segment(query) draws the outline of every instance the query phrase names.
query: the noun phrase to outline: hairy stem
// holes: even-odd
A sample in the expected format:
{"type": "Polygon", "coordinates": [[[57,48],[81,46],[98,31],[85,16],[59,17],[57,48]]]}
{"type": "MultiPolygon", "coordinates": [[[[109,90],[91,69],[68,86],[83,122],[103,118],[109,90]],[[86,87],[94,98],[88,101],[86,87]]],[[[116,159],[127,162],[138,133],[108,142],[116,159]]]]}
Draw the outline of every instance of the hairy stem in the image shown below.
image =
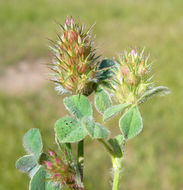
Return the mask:
{"type": "Polygon", "coordinates": [[[114,172],[113,177],[113,185],[112,190],[118,190],[119,188],[119,183],[121,170],[122,166],[121,168],[121,158],[118,158],[112,157],[113,171],[114,172]]]}
{"type": "Polygon", "coordinates": [[[81,181],[83,182],[84,172],[84,140],[83,140],[79,142],[78,145],[78,165],[81,177],[81,181]]]}
{"type": "Polygon", "coordinates": [[[102,145],[103,143],[103,145],[110,155],[111,157],[113,168],[113,185],[112,190],[118,190],[119,188],[119,183],[120,177],[122,166],[122,159],[123,155],[122,153],[121,157],[116,156],[116,152],[113,150],[112,149],[109,144],[102,139],[99,140],[99,141],[102,145]]]}
{"type": "Polygon", "coordinates": [[[119,183],[120,175],[120,171],[116,170],[114,172],[113,185],[112,190],[118,190],[119,188],[119,183]]]}

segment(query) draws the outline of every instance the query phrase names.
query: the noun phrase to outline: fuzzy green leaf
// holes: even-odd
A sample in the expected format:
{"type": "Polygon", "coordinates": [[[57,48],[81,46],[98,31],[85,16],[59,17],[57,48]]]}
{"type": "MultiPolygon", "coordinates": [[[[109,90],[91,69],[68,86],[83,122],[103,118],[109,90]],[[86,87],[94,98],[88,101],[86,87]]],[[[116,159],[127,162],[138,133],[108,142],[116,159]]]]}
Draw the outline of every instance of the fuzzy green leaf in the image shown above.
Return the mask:
{"type": "Polygon", "coordinates": [[[131,104],[126,103],[125,104],[121,104],[109,107],[104,113],[103,118],[104,122],[105,121],[111,117],[117,114],[122,111],[131,104]]]}
{"type": "Polygon", "coordinates": [[[98,139],[107,138],[108,136],[108,130],[98,123],[95,123],[92,119],[91,117],[85,117],[84,119],[83,117],[82,123],[84,127],[85,127],[88,132],[89,135],[94,139],[98,139]]]}
{"type": "Polygon", "coordinates": [[[129,139],[132,138],[140,133],[143,127],[142,120],[140,113],[137,107],[138,106],[135,106],[131,108],[125,113],[124,114],[120,119],[119,122],[119,126],[121,131],[124,135],[125,139],[129,139]]]}
{"type": "Polygon", "coordinates": [[[105,110],[110,107],[110,103],[111,105],[110,100],[108,94],[102,89],[101,88],[97,88],[97,90],[95,92],[95,105],[98,112],[103,113],[104,113],[105,110]]]}
{"type": "Polygon", "coordinates": [[[64,103],[65,107],[69,110],[68,111],[79,119],[80,119],[86,116],[91,116],[92,114],[92,108],[90,103],[86,97],[82,95],[73,95],[75,96],[67,97],[64,99],[64,103]]]}
{"type": "Polygon", "coordinates": [[[24,136],[23,139],[23,143],[25,150],[26,148],[27,153],[32,154],[34,155],[36,159],[38,159],[41,152],[42,152],[42,148],[43,148],[41,136],[39,130],[35,128],[32,128],[34,129],[30,129],[24,136]]]}
{"type": "Polygon", "coordinates": [[[50,175],[46,173],[46,172],[41,166],[33,176],[30,182],[29,186],[29,190],[57,190],[61,189],[59,187],[54,185],[51,181],[48,180],[49,176],[50,175]]]}
{"type": "Polygon", "coordinates": [[[16,168],[20,171],[24,173],[29,173],[37,164],[34,156],[30,155],[26,155],[20,158],[16,161],[16,168]]]}
{"type": "Polygon", "coordinates": [[[59,142],[64,143],[71,143],[79,141],[84,139],[87,134],[87,131],[85,129],[78,121],[71,117],[65,117],[58,120],[55,125],[55,129],[56,135],[59,141],[59,142]]]}
{"type": "Polygon", "coordinates": [[[163,86],[158,86],[160,87],[155,87],[146,91],[140,98],[138,101],[140,103],[142,103],[151,97],[151,96],[156,95],[164,95],[170,93],[170,91],[167,87],[163,86]]]}

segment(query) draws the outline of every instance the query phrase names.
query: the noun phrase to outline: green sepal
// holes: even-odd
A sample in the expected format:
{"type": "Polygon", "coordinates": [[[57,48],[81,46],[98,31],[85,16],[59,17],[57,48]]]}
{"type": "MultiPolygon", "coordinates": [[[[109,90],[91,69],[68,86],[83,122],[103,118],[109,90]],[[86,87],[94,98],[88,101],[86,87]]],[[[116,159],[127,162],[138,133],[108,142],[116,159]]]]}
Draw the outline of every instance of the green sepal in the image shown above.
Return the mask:
{"type": "Polygon", "coordinates": [[[60,188],[60,187],[49,180],[50,175],[46,173],[46,171],[44,170],[42,166],[40,166],[36,173],[33,175],[29,185],[29,190],[59,190],[60,188]]]}
{"type": "Polygon", "coordinates": [[[60,143],[72,143],[77,142],[84,139],[87,134],[87,132],[85,128],[76,120],[72,117],[68,116],[60,119],[55,123],[55,130],[56,136],[58,139],[60,143]]]}
{"type": "Polygon", "coordinates": [[[33,168],[37,165],[37,163],[34,156],[30,155],[26,155],[20,158],[16,161],[16,168],[23,173],[30,173],[33,168]]]}
{"type": "Polygon", "coordinates": [[[115,63],[116,62],[111,59],[103,59],[100,63],[97,70],[98,71],[97,74],[97,78],[100,82],[101,81],[105,80],[111,77],[113,73],[111,69],[115,64],[115,63]]]}
{"type": "Polygon", "coordinates": [[[48,155],[46,153],[42,152],[38,160],[38,164],[41,165],[45,163],[43,162],[48,160],[48,155]]]}
{"type": "Polygon", "coordinates": [[[121,104],[112,106],[107,109],[106,110],[103,115],[103,120],[105,121],[111,117],[121,112],[131,104],[128,103],[124,103],[126,104],[121,104]]]}
{"type": "Polygon", "coordinates": [[[43,146],[41,136],[39,130],[35,128],[30,129],[24,136],[23,139],[23,145],[27,152],[27,153],[32,154],[34,155],[36,159],[38,159],[42,151],[43,146]]]}
{"type": "Polygon", "coordinates": [[[112,148],[115,155],[115,157],[121,158],[123,156],[124,146],[125,140],[123,136],[124,135],[119,135],[115,137],[108,140],[108,141],[112,148]]]}
{"type": "Polygon", "coordinates": [[[90,117],[86,117],[82,119],[82,124],[86,130],[87,130],[90,137],[94,139],[100,139],[107,138],[109,133],[108,130],[98,123],[94,122],[92,118],[90,117]]]}
{"type": "Polygon", "coordinates": [[[86,116],[91,116],[93,111],[92,112],[92,107],[90,103],[86,97],[82,95],[75,95],[73,96],[64,98],[64,100],[63,101],[65,106],[70,113],[77,118],[80,119],[86,116]]]}
{"type": "Polygon", "coordinates": [[[104,113],[105,110],[110,107],[111,104],[109,96],[103,89],[98,87],[95,92],[95,106],[98,112],[100,113],[104,113]]]}
{"type": "Polygon", "coordinates": [[[122,117],[121,117],[119,121],[119,125],[120,129],[124,136],[126,140],[127,140],[136,136],[142,131],[143,126],[142,122],[142,118],[138,109],[137,106],[132,106],[134,107],[131,107],[128,111],[124,113],[122,117]]]}

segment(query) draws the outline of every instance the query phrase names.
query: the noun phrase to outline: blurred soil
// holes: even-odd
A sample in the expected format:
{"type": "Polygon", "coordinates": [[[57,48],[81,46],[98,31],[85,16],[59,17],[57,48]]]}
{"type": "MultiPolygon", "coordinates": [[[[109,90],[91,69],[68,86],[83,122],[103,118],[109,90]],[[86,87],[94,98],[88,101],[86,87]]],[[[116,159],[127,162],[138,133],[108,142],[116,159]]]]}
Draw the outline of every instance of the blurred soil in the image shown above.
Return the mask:
{"type": "Polygon", "coordinates": [[[6,67],[0,76],[0,91],[2,91],[6,93],[7,94],[16,94],[16,95],[28,93],[33,92],[41,88],[49,79],[49,71],[46,64],[48,63],[48,61],[44,59],[37,59],[39,60],[22,61],[14,66],[15,65],[12,65],[8,67],[6,67]]]}

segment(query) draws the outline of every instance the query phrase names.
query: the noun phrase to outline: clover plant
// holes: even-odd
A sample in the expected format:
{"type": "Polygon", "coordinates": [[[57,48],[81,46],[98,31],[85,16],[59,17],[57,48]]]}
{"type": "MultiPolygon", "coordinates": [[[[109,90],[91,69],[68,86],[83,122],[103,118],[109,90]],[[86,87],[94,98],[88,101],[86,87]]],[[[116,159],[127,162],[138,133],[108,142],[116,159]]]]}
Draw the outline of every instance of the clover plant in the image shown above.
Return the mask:
{"type": "Polygon", "coordinates": [[[59,25],[61,30],[56,41],[51,41],[51,49],[53,53],[53,61],[49,68],[53,71],[52,81],[55,83],[56,89],[60,94],[67,94],[63,101],[65,107],[68,111],[69,115],[57,120],[54,127],[55,139],[59,150],[53,150],[43,151],[43,146],[41,136],[38,129],[30,129],[25,135],[23,139],[23,144],[27,153],[28,154],[17,160],[16,165],[17,169],[28,174],[30,178],[29,190],[58,190],[63,189],[84,190],[84,140],[88,135],[91,139],[100,142],[108,152],[112,162],[113,176],[113,181],[112,190],[119,190],[120,175],[122,168],[122,161],[126,143],[131,139],[135,137],[142,131],[143,125],[141,114],[139,110],[139,105],[143,103],[149,98],[157,94],[164,94],[169,92],[168,88],[163,86],[155,87],[150,72],[152,64],[149,60],[149,56],[144,56],[144,50],[139,52],[135,49],[127,50],[116,59],[102,59],[97,53],[91,34],[92,27],[86,30],[84,25],[81,25],[72,18],[66,20],[64,25],[59,25]],[[105,127],[94,118],[92,105],[88,98],[93,93],[96,110],[102,115],[105,125],[110,118],[115,118],[116,115],[120,115],[119,124],[119,133],[115,136],[111,136],[110,130],[105,127]],[[73,144],[77,144],[77,156],[73,152],[73,144]]]}

